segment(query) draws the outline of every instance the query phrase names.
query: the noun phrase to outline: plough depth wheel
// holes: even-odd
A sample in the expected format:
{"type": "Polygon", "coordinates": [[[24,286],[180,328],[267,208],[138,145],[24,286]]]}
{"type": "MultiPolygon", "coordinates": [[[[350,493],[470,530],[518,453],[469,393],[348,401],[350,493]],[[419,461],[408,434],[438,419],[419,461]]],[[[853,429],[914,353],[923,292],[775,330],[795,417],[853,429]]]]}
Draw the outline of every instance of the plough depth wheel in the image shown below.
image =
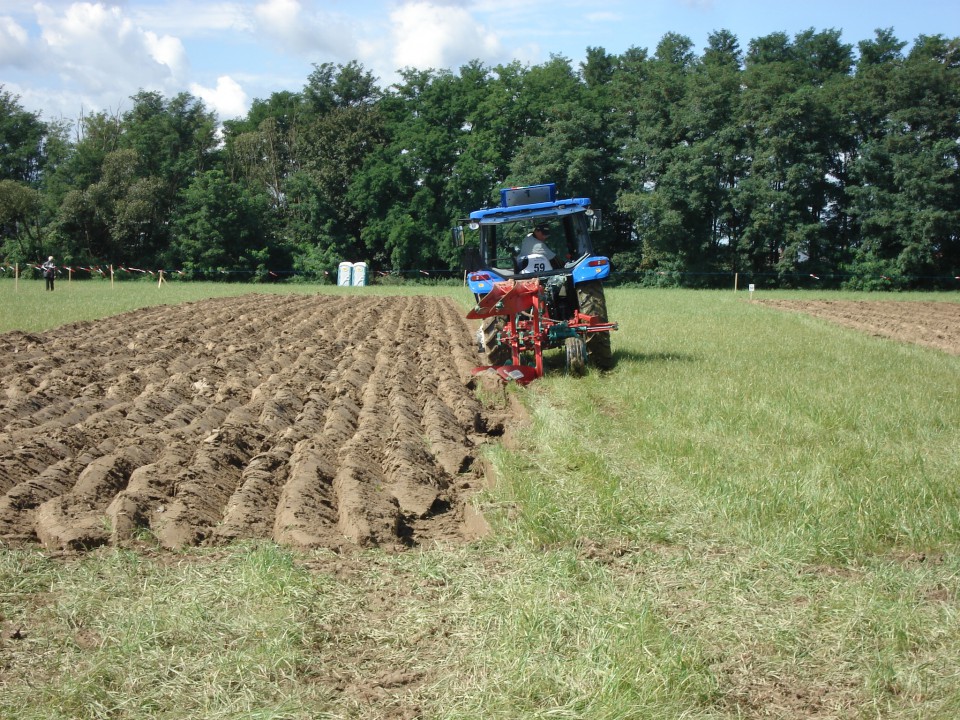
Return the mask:
{"type": "Polygon", "coordinates": [[[583,338],[577,336],[565,338],[566,366],[567,370],[571,375],[580,376],[586,373],[587,353],[586,344],[583,338]]]}

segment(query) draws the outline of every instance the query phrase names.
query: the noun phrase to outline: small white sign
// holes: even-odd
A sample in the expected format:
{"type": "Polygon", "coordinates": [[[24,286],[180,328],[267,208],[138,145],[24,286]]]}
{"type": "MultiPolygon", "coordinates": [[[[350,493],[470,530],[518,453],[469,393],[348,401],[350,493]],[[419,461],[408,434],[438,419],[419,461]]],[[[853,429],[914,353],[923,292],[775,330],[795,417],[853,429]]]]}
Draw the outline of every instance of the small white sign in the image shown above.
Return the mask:
{"type": "Polygon", "coordinates": [[[753,293],[755,289],[755,285],[753,284],[749,284],[748,288],[750,293],[753,293]]]}

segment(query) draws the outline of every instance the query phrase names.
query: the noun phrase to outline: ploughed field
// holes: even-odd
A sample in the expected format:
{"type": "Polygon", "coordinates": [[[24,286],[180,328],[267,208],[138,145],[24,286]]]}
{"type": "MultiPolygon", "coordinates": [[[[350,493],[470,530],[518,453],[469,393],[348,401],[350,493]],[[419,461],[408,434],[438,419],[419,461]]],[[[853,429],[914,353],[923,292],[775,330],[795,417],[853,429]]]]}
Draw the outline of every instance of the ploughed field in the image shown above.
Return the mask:
{"type": "Polygon", "coordinates": [[[479,361],[461,309],[445,298],[254,294],[136,311],[95,322],[78,323],[40,334],[13,332],[0,335],[0,541],[9,544],[40,542],[51,549],[78,550],[147,539],[171,548],[265,537],[293,546],[375,545],[401,547],[470,536],[483,521],[474,517],[466,500],[480,481],[477,445],[503,427],[487,416],[471,388],[470,371],[479,361]]]}
{"type": "Polygon", "coordinates": [[[763,304],[784,310],[801,312],[812,315],[877,336],[934,348],[955,355],[960,355],[960,303],[946,302],[906,301],[764,300],[763,304]]]}

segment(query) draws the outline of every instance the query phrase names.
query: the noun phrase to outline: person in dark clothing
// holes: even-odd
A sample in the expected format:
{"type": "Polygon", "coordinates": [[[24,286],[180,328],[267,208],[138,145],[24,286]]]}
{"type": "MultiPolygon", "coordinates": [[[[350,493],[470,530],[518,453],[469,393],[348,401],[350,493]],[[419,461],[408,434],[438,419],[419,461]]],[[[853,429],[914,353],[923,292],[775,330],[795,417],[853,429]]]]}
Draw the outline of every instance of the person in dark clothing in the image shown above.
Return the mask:
{"type": "Polygon", "coordinates": [[[42,274],[46,281],[46,290],[50,291],[54,291],[54,285],[56,274],[56,267],[53,256],[49,256],[48,260],[41,266],[42,274]]]}

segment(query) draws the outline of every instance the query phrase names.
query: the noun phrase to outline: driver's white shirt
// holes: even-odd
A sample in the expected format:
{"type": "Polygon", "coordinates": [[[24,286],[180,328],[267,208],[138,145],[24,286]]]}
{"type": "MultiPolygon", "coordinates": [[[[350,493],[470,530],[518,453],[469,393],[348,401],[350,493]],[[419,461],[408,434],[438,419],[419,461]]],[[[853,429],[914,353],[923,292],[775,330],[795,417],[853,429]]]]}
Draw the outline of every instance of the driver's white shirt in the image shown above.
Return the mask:
{"type": "Polygon", "coordinates": [[[551,260],[557,256],[546,243],[537,239],[533,234],[527,234],[521,243],[519,253],[519,257],[534,255],[544,256],[547,260],[551,260]]]}

